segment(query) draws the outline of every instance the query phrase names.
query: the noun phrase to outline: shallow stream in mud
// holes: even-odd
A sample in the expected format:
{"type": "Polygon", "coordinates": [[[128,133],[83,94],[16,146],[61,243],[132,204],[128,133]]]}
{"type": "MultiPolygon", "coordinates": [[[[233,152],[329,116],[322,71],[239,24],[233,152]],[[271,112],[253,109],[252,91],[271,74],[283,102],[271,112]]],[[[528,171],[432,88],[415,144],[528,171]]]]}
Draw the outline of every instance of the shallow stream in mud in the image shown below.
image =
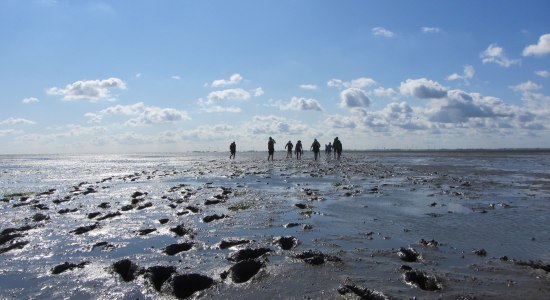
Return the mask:
{"type": "Polygon", "coordinates": [[[338,299],[342,298],[393,299],[509,299],[517,298],[546,299],[550,293],[550,151],[435,151],[431,152],[381,151],[345,153],[340,161],[323,157],[316,163],[307,152],[300,161],[283,159],[285,153],[276,153],[274,162],[266,161],[267,153],[237,153],[237,159],[229,160],[226,153],[188,153],[184,154],[0,156],[0,299],[55,299],[151,299],[181,297],[240,299],[338,299]]]}

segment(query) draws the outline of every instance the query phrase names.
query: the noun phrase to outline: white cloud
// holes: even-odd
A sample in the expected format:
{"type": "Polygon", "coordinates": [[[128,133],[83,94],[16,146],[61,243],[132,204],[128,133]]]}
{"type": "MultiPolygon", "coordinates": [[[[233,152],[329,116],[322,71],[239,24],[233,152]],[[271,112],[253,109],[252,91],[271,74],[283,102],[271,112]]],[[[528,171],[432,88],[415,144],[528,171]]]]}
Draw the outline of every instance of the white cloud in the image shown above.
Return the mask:
{"type": "Polygon", "coordinates": [[[539,70],[541,71],[536,71],[535,74],[541,77],[546,78],[550,77],[550,72],[545,70],[539,70]]]}
{"type": "Polygon", "coordinates": [[[541,36],[540,37],[537,44],[527,46],[523,51],[523,56],[542,56],[550,53],[550,34],[545,34],[541,36]]]}
{"type": "Polygon", "coordinates": [[[340,79],[332,79],[327,82],[327,86],[330,87],[335,87],[341,89],[352,88],[356,88],[361,89],[365,87],[375,85],[376,81],[370,78],[362,77],[348,81],[344,81],[340,79]]]}
{"type": "Polygon", "coordinates": [[[224,100],[247,100],[251,97],[250,93],[242,89],[239,88],[235,89],[229,89],[217,91],[210,92],[207,98],[207,104],[213,104],[219,101],[224,100]]]}
{"type": "Polygon", "coordinates": [[[129,105],[118,105],[109,107],[104,109],[100,111],[100,114],[114,114],[131,115],[135,115],[141,112],[145,109],[145,106],[143,102],[140,102],[135,104],[129,105]]]}
{"type": "Polygon", "coordinates": [[[487,49],[483,51],[480,55],[483,63],[495,63],[503,67],[509,67],[513,65],[520,64],[522,60],[516,59],[510,59],[504,54],[504,49],[500,47],[496,44],[490,44],[487,49]]]}
{"type": "Polygon", "coordinates": [[[33,121],[21,118],[15,118],[11,117],[1,122],[0,121],[0,125],[28,125],[37,124],[33,121]]]}
{"type": "Polygon", "coordinates": [[[299,134],[301,135],[308,131],[308,126],[298,121],[272,115],[267,116],[254,116],[251,122],[245,125],[245,128],[248,133],[256,135],[274,135],[279,134],[292,135],[299,134]]]}
{"type": "Polygon", "coordinates": [[[211,87],[218,88],[216,87],[221,87],[238,84],[239,83],[243,80],[243,78],[240,74],[236,73],[232,75],[231,75],[229,79],[230,80],[221,79],[215,80],[212,82],[211,87]]]}
{"type": "Polygon", "coordinates": [[[300,88],[306,90],[317,90],[318,88],[318,86],[313,84],[304,84],[300,85],[300,88]]]}
{"type": "Polygon", "coordinates": [[[400,89],[401,94],[409,96],[413,96],[422,99],[435,99],[442,98],[447,96],[447,88],[436,82],[425,78],[421,78],[419,79],[407,79],[405,82],[401,82],[400,89]]]}
{"type": "Polygon", "coordinates": [[[221,113],[225,112],[232,113],[238,113],[242,112],[242,109],[241,108],[232,106],[233,107],[224,107],[217,105],[213,105],[215,106],[208,107],[204,109],[203,110],[208,113],[221,113]]]}
{"type": "Polygon", "coordinates": [[[436,27],[422,27],[421,30],[423,33],[440,33],[441,31],[441,29],[436,27]]]}
{"type": "Polygon", "coordinates": [[[393,89],[392,88],[388,88],[378,87],[372,91],[372,94],[378,97],[392,98],[393,97],[397,96],[397,92],[393,89]]]}
{"type": "Polygon", "coordinates": [[[280,108],[284,110],[306,111],[309,110],[319,111],[323,111],[322,107],[318,101],[314,99],[309,99],[298,97],[292,97],[291,101],[287,104],[281,105],[280,108]]]}
{"type": "Polygon", "coordinates": [[[16,131],[12,129],[7,129],[9,130],[0,130],[0,137],[2,137],[14,134],[15,132],[16,134],[16,131]]]}
{"type": "Polygon", "coordinates": [[[39,99],[35,97],[29,97],[22,99],[21,103],[22,102],[23,104],[27,104],[38,103],[39,101],[39,99]]]}
{"type": "Polygon", "coordinates": [[[468,79],[472,79],[475,74],[475,71],[472,65],[466,65],[465,67],[464,65],[464,70],[463,74],[454,73],[448,76],[447,79],[448,80],[457,80],[462,79],[467,83],[468,83],[468,79]]]}
{"type": "Polygon", "coordinates": [[[171,75],[171,79],[177,80],[181,80],[181,77],[177,75],[173,75],[172,77],[171,75]]]}
{"type": "Polygon", "coordinates": [[[265,93],[261,87],[259,87],[251,91],[254,95],[256,97],[262,96],[265,93]]]}
{"type": "Polygon", "coordinates": [[[522,83],[519,84],[515,86],[510,86],[511,89],[517,92],[523,92],[537,90],[542,88],[542,86],[533,82],[529,80],[529,81],[522,83]]]}
{"type": "Polygon", "coordinates": [[[79,81],[66,85],[65,88],[52,87],[46,90],[48,95],[62,96],[64,100],[83,100],[92,101],[92,102],[104,99],[111,99],[111,94],[110,90],[115,88],[122,89],[126,88],[125,82],[117,78],[110,78],[103,80],[93,80],[79,81]]]}
{"type": "Polygon", "coordinates": [[[152,106],[146,106],[141,102],[130,105],[118,105],[106,108],[97,113],[88,113],[84,116],[90,118],[90,122],[95,123],[101,122],[105,115],[116,115],[137,116],[134,118],[126,121],[123,125],[130,126],[138,126],[160,124],[174,123],[189,120],[188,112],[171,108],[163,108],[152,106]]]}
{"type": "Polygon", "coordinates": [[[344,108],[350,108],[348,109],[357,108],[368,107],[371,101],[364,90],[357,88],[349,88],[344,90],[340,94],[340,106],[344,108]]]}
{"type": "Polygon", "coordinates": [[[372,33],[376,36],[380,36],[388,38],[390,38],[394,36],[394,33],[387,29],[383,27],[374,27],[376,28],[372,28],[372,33]]]}
{"type": "Polygon", "coordinates": [[[142,75],[142,73],[139,73],[135,74],[136,79],[137,78],[140,78],[142,75]]]}

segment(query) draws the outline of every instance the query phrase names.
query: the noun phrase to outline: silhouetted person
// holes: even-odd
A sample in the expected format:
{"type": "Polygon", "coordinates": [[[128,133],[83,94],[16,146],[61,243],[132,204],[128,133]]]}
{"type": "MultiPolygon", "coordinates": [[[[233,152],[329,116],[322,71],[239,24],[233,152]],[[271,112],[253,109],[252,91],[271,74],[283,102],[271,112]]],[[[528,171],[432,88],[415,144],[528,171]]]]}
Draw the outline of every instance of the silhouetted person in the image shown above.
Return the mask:
{"type": "Polygon", "coordinates": [[[231,158],[235,159],[236,149],[236,144],[234,140],[230,145],[230,160],[231,158]]]}
{"type": "Polygon", "coordinates": [[[330,157],[332,153],[332,149],[333,147],[331,142],[330,141],[328,145],[325,145],[325,150],[326,154],[330,159],[330,157]]]}
{"type": "Polygon", "coordinates": [[[319,155],[321,145],[320,144],[317,140],[318,139],[314,139],[314,141],[311,146],[310,149],[311,150],[313,150],[314,154],[314,160],[317,160],[317,158],[319,155]]]}
{"type": "Polygon", "coordinates": [[[287,154],[286,158],[292,158],[292,155],[293,145],[291,141],[287,141],[289,142],[285,145],[285,149],[287,149],[287,154]]]}
{"type": "Polygon", "coordinates": [[[295,151],[297,159],[300,159],[302,154],[303,154],[303,147],[301,141],[302,140],[298,140],[296,144],[295,151]]]}
{"type": "Polygon", "coordinates": [[[268,162],[271,157],[272,162],[273,160],[274,150],[274,146],[276,142],[275,141],[275,140],[271,138],[273,137],[269,137],[268,146],[268,162]]]}
{"type": "Polygon", "coordinates": [[[334,156],[335,158],[340,159],[340,158],[342,151],[342,145],[338,137],[336,137],[333,142],[334,152],[334,156]]]}

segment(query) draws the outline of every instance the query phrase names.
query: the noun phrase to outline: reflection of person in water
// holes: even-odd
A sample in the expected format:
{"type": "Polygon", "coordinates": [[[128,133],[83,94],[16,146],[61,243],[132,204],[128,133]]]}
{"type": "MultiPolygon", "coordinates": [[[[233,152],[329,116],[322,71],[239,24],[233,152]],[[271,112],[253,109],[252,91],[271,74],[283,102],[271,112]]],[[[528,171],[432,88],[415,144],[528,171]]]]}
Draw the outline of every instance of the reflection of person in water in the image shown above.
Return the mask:
{"type": "Polygon", "coordinates": [[[318,139],[314,139],[314,141],[311,146],[310,149],[311,150],[313,150],[314,154],[314,160],[318,160],[317,159],[319,155],[321,145],[320,144],[317,140],[318,139]]]}
{"type": "Polygon", "coordinates": [[[291,141],[287,141],[289,142],[285,145],[285,147],[287,150],[287,154],[286,158],[292,158],[292,155],[293,145],[291,141]]]}
{"type": "Polygon", "coordinates": [[[268,160],[269,162],[270,157],[273,162],[274,148],[274,144],[276,143],[274,139],[271,138],[273,137],[269,137],[268,146],[268,160]]]}
{"type": "Polygon", "coordinates": [[[234,140],[230,145],[230,160],[231,158],[235,159],[236,149],[236,144],[234,140]]]}
{"type": "Polygon", "coordinates": [[[342,145],[338,137],[336,137],[333,142],[334,152],[334,156],[335,158],[340,159],[340,158],[342,151],[342,145]]]}
{"type": "Polygon", "coordinates": [[[295,153],[296,153],[296,157],[297,159],[301,159],[301,155],[303,154],[303,147],[301,141],[302,140],[298,140],[296,144],[295,153]]]}

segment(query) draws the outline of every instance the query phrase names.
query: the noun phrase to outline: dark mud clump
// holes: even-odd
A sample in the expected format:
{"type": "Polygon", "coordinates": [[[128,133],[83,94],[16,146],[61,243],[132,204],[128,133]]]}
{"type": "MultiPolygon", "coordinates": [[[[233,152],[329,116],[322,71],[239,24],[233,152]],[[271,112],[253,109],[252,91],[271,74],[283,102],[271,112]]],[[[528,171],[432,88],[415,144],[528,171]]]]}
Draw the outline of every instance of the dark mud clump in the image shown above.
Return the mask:
{"type": "Polygon", "coordinates": [[[92,230],[96,229],[98,226],[97,222],[96,224],[91,225],[78,227],[77,229],[70,231],[70,233],[73,233],[77,235],[83,234],[92,230]]]}
{"type": "Polygon", "coordinates": [[[83,267],[89,263],[90,262],[84,262],[77,264],[66,262],[65,263],[58,265],[51,269],[51,273],[55,275],[62,273],[68,270],[71,270],[77,268],[85,268],[83,267]]]}
{"type": "Polygon", "coordinates": [[[258,258],[267,253],[271,252],[271,250],[267,248],[262,248],[252,249],[249,248],[245,249],[239,250],[231,254],[226,258],[231,261],[237,262],[245,260],[250,260],[258,258]]]}
{"type": "Polygon", "coordinates": [[[541,261],[534,261],[531,260],[527,261],[520,261],[514,262],[518,265],[522,266],[526,266],[530,267],[534,269],[538,269],[542,270],[546,272],[550,272],[550,264],[546,264],[541,261]]]}
{"type": "Polygon", "coordinates": [[[121,276],[123,280],[127,282],[131,281],[135,279],[135,274],[138,269],[138,266],[130,260],[128,259],[124,259],[119,261],[118,261],[113,264],[113,271],[117,273],[121,276]]]}
{"type": "Polygon", "coordinates": [[[157,291],[160,291],[163,284],[176,272],[176,268],[173,266],[152,266],[154,267],[149,267],[145,272],[145,276],[151,283],[157,291]]]}
{"type": "Polygon", "coordinates": [[[416,286],[423,290],[432,291],[441,290],[442,286],[441,282],[434,276],[428,275],[422,271],[418,270],[411,270],[405,272],[403,276],[406,283],[416,286]]]}
{"type": "Polygon", "coordinates": [[[418,262],[420,258],[420,256],[415,250],[411,248],[407,248],[401,247],[399,251],[398,252],[398,256],[399,256],[401,260],[408,262],[418,262]]]}
{"type": "Polygon", "coordinates": [[[16,233],[5,233],[7,234],[2,233],[1,235],[0,233],[0,245],[2,245],[14,239],[21,237],[23,237],[23,235],[16,233]]]}
{"type": "Polygon", "coordinates": [[[174,232],[175,234],[179,236],[190,235],[192,234],[192,232],[191,230],[184,227],[184,225],[179,225],[175,227],[170,229],[170,231],[174,232]]]}
{"type": "Polygon", "coordinates": [[[39,213],[35,213],[37,214],[33,215],[32,219],[34,222],[38,222],[48,220],[51,218],[47,215],[39,213]]]}
{"type": "Polygon", "coordinates": [[[93,213],[88,213],[87,216],[88,219],[92,219],[102,214],[99,212],[91,212],[93,213]]]}
{"type": "Polygon", "coordinates": [[[486,250],[484,249],[475,249],[477,250],[473,250],[472,252],[477,255],[480,256],[486,256],[487,254],[486,250]]]}
{"type": "Polygon", "coordinates": [[[106,215],[99,218],[96,220],[100,221],[115,217],[123,215],[118,211],[117,212],[106,214],[106,215]]]}
{"type": "Polygon", "coordinates": [[[222,249],[226,249],[235,246],[245,244],[247,244],[251,242],[248,240],[222,240],[219,244],[219,248],[222,249]]]}
{"type": "Polygon", "coordinates": [[[298,241],[295,237],[289,236],[286,236],[282,237],[278,237],[274,239],[274,243],[279,246],[282,250],[289,250],[297,246],[298,242],[298,241]]]}
{"type": "Polygon", "coordinates": [[[158,230],[154,228],[151,228],[147,229],[142,229],[138,231],[138,235],[142,236],[156,231],[158,230]]]}
{"type": "Polygon", "coordinates": [[[258,260],[248,260],[244,260],[237,263],[230,268],[229,273],[231,278],[234,283],[242,283],[246,282],[259,272],[260,269],[266,265],[258,260]]]}
{"type": "Polygon", "coordinates": [[[429,241],[422,239],[418,242],[422,245],[426,247],[437,248],[439,245],[439,243],[433,239],[429,241]]]}
{"type": "Polygon", "coordinates": [[[178,244],[172,244],[168,246],[164,249],[164,252],[168,255],[172,256],[177,254],[181,252],[190,250],[193,246],[193,243],[182,243],[178,244]]]}
{"type": "Polygon", "coordinates": [[[222,219],[228,217],[224,214],[220,215],[215,214],[213,215],[206,216],[202,219],[204,223],[209,223],[216,220],[222,219]]]}
{"type": "Polygon", "coordinates": [[[309,264],[314,265],[319,265],[324,264],[325,260],[333,262],[340,262],[341,260],[340,258],[333,256],[330,255],[326,255],[319,251],[313,250],[309,250],[302,252],[293,256],[295,258],[296,258],[300,259],[309,264]]]}
{"type": "Polygon", "coordinates": [[[382,293],[378,291],[372,290],[366,288],[362,288],[355,285],[346,284],[341,286],[338,290],[339,295],[344,295],[351,294],[355,295],[361,299],[370,300],[389,300],[390,298],[382,293]]]}
{"type": "Polygon", "coordinates": [[[186,298],[192,295],[196,292],[210,288],[214,283],[213,279],[207,276],[199,274],[185,274],[183,275],[179,275],[172,277],[171,284],[173,291],[174,296],[181,299],[186,298]]]}
{"type": "Polygon", "coordinates": [[[18,242],[11,244],[8,246],[1,248],[0,249],[0,254],[16,249],[21,249],[25,247],[29,242],[27,241],[22,241],[18,242]]]}
{"type": "Polygon", "coordinates": [[[165,224],[169,222],[169,219],[165,218],[164,219],[160,219],[158,220],[160,224],[165,224]]]}

